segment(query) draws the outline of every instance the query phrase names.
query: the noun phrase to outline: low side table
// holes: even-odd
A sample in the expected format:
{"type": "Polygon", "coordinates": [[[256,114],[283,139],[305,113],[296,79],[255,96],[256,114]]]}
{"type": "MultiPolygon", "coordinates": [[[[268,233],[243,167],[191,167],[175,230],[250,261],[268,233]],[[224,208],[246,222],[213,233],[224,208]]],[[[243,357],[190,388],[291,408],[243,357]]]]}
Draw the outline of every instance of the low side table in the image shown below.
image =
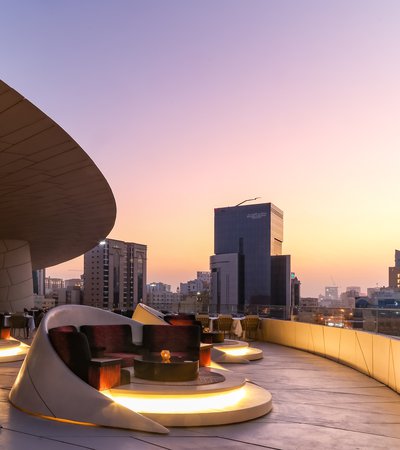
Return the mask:
{"type": "Polygon", "coordinates": [[[200,367],[207,367],[211,365],[211,350],[213,346],[213,344],[209,343],[202,343],[200,344],[199,363],[200,367]]]}
{"type": "Polygon", "coordinates": [[[88,377],[90,385],[95,388],[101,391],[102,390],[109,389],[120,384],[121,371],[121,367],[122,359],[116,358],[92,358],[90,362],[89,373],[88,377]]]}
{"type": "Polygon", "coordinates": [[[198,377],[199,365],[199,361],[191,361],[171,356],[170,363],[162,362],[161,356],[154,356],[141,356],[134,359],[134,373],[135,377],[154,381],[187,381],[196,379],[198,377]]]}
{"type": "Polygon", "coordinates": [[[0,339],[9,339],[10,337],[10,327],[4,327],[0,328],[0,339]]]}

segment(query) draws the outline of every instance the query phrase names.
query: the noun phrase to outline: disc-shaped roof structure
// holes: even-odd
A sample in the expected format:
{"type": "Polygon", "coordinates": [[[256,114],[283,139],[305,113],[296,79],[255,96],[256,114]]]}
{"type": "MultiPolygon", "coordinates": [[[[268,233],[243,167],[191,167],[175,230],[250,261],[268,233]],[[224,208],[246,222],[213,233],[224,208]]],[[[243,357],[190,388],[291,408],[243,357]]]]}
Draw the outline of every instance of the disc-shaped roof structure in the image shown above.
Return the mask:
{"type": "Polygon", "coordinates": [[[105,178],[90,158],[83,150],[64,130],[45,114],[12,88],[0,80],[0,239],[22,240],[29,242],[33,269],[48,267],[76,257],[96,246],[98,242],[106,237],[114,225],[116,214],[116,204],[111,190],[105,178]]]}

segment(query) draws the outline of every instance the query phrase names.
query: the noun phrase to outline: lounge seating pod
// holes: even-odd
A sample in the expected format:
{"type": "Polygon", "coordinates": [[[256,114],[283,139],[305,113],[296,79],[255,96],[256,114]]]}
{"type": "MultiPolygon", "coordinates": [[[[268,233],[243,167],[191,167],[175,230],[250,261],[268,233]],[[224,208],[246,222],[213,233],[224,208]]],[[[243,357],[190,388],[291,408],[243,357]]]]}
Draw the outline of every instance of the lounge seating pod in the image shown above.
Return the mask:
{"type": "Polygon", "coordinates": [[[9,395],[9,399],[12,404],[25,412],[47,418],[65,420],[87,424],[121,428],[157,433],[168,433],[168,429],[154,421],[119,405],[86,383],[68,369],[52,347],[48,334],[50,328],[68,325],[74,325],[78,327],[82,325],[111,324],[117,324],[126,323],[131,325],[133,343],[141,343],[142,337],[142,325],[129,318],[106,311],[86,306],[74,305],[65,305],[50,310],[41,322],[31,346],[9,395]]]}
{"type": "MultiPolygon", "coordinates": [[[[250,347],[248,342],[235,340],[225,339],[223,343],[219,343],[214,345],[211,351],[211,358],[214,363],[220,364],[232,363],[237,364],[250,363],[248,362],[264,358],[263,357],[263,351],[254,347],[250,347]]],[[[169,318],[160,312],[146,305],[140,303],[137,305],[132,317],[135,320],[143,324],[149,324],[170,325],[165,319],[169,318]]]]}

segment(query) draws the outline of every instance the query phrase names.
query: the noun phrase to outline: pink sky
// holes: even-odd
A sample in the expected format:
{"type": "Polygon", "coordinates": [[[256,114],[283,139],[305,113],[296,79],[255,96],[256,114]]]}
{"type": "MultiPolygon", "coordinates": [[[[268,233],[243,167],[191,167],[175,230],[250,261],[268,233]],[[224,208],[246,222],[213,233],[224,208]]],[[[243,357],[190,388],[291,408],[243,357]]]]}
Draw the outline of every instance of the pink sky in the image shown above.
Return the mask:
{"type": "MultiPolygon", "coordinates": [[[[196,270],[208,270],[213,247],[213,209],[236,204],[244,199],[259,196],[261,202],[272,202],[284,211],[284,254],[292,254],[292,268],[302,281],[302,296],[317,296],[328,285],[372,287],[387,284],[387,267],[394,264],[394,249],[400,247],[398,195],[400,91],[399,83],[400,3],[393,1],[213,1],[105,1],[34,2],[26,1],[3,3],[1,29],[2,78],[47,113],[81,145],[105,175],[115,195],[118,209],[116,224],[109,237],[148,245],[148,281],[161,281],[174,285],[195,277],[196,270]]],[[[83,266],[81,258],[47,270],[50,275],[73,279],[83,266]]]]}

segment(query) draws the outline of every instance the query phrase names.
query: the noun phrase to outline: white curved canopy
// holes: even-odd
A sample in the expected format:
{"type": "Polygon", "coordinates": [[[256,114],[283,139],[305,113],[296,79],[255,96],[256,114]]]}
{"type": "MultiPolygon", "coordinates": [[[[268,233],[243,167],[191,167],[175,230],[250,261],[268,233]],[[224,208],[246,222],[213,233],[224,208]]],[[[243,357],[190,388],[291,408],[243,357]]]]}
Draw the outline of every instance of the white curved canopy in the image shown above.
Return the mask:
{"type": "Polygon", "coordinates": [[[86,153],[63,129],[36,107],[17,92],[0,80],[0,238],[29,241],[33,269],[51,266],[78,256],[96,246],[99,241],[107,236],[114,224],[116,215],[116,204],[111,190],[104,177],[86,153]]]}

